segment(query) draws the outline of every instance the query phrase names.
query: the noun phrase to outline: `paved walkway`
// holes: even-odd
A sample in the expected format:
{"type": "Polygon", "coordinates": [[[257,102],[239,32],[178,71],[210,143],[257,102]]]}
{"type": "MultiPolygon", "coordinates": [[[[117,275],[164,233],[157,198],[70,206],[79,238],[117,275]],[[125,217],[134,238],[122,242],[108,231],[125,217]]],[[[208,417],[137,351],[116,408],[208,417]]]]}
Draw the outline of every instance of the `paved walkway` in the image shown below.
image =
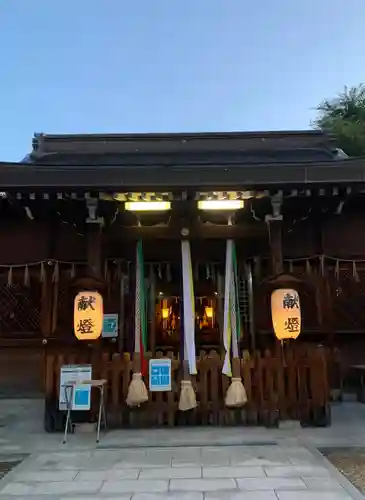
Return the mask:
{"type": "Polygon", "coordinates": [[[353,406],[347,405],[335,410],[335,425],[328,429],[301,429],[296,426],[281,429],[249,428],[211,428],[142,430],[136,431],[113,431],[102,437],[101,444],[96,446],[93,434],[77,434],[69,436],[69,442],[62,446],[60,434],[47,435],[41,431],[41,404],[38,410],[34,401],[0,403],[0,456],[27,452],[31,455],[0,482],[0,500],[16,499],[81,500],[105,499],[134,500],[318,500],[354,500],[365,498],[321,456],[315,446],[365,445],[364,405],[353,406]],[[30,418],[19,418],[20,406],[30,418]]]}
{"type": "Polygon", "coordinates": [[[44,453],[35,454],[16,469],[0,484],[0,499],[13,498],[46,497],[59,500],[93,499],[148,500],[166,499],[187,500],[275,500],[351,500],[351,496],[333,475],[321,459],[303,446],[266,445],[249,446],[183,447],[104,450],[44,453]]]}

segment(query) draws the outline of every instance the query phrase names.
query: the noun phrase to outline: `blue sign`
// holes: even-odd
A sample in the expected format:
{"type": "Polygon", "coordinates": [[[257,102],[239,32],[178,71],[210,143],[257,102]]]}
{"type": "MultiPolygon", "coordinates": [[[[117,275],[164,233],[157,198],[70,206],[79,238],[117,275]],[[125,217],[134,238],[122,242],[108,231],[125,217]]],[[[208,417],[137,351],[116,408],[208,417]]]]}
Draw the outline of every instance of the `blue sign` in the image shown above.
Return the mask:
{"type": "Polygon", "coordinates": [[[105,338],[114,338],[118,336],[118,314],[104,314],[103,325],[102,337],[105,338]]]}
{"type": "Polygon", "coordinates": [[[91,385],[83,383],[84,381],[88,381],[92,379],[92,369],[91,365],[62,365],[60,372],[59,405],[60,410],[66,410],[71,403],[71,410],[90,410],[91,400],[91,385]]]}
{"type": "Polygon", "coordinates": [[[171,391],[171,359],[165,358],[167,359],[150,359],[149,364],[149,385],[150,391],[171,391]]]}
{"type": "Polygon", "coordinates": [[[90,385],[76,385],[74,388],[73,395],[72,410],[90,410],[91,402],[91,389],[90,385]]]}

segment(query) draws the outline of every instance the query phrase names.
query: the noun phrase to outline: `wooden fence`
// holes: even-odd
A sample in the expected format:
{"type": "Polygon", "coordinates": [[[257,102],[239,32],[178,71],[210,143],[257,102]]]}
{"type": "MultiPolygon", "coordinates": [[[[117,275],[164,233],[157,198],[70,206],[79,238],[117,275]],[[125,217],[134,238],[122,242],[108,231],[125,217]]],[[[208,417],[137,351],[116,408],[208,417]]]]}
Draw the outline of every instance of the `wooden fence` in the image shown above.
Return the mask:
{"type": "MultiPolygon", "coordinates": [[[[300,345],[296,348],[278,349],[274,351],[256,352],[241,359],[241,375],[247,392],[248,402],[243,409],[227,409],[224,404],[224,397],[230,380],[222,374],[223,357],[216,352],[201,352],[197,360],[198,373],[193,382],[196,392],[198,404],[196,409],[188,413],[179,412],[178,404],[181,376],[180,361],[171,353],[167,354],[172,360],[172,392],[149,392],[149,401],[138,408],[130,409],[125,403],[132,374],[132,362],[128,353],[124,355],[92,352],[66,353],[62,354],[46,353],[45,382],[46,412],[45,426],[47,430],[54,430],[62,425],[53,423],[58,398],[60,369],[63,364],[84,363],[91,363],[93,367],[93,378],[104,378],[108,380],[108,387],[106,401],[109,427],[129,427],[197,425],[277,425],[279,420],[294,419],[308,425],[327,425],[331,422],[328,410],[329,392],[327,370],[326,349],[300,345]]],[[[163,357],[162,353],[157,353],[156,357],[163,357]]]]}

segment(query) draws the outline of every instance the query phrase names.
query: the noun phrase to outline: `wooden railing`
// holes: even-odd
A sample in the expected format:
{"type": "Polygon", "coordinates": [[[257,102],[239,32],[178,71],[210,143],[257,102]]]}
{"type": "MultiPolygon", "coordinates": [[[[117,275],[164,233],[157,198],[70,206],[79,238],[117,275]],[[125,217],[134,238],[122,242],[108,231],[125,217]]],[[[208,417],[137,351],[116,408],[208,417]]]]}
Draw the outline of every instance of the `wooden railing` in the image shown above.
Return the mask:
{"type": "MultiPolygon", "coordinates": [[[[178,405],[181,376],[180,361],[171,353],[167,354],[172,360],[172,392],[149,392],[149,401],[139,408],[131,409],[125,403],[132,372],[132,362],[129,354],[88,353],[46,354],[45,385],[46,408],[53,408],[58,398],[60,369],[63,364],[84,363],[91,363],[93,367],[93,378],[104,378],[108,379],[107,401],[108,422],[110,427],[126,427],[196,425],[277,425],[279,420],[294,419],[308,425],[328,425],[331,419],[328,412],[329,390],[327,372],[326,349],[299,345],[294,348],[284,349],[283,353],[279,347],[276,351],[255,352],[248,358],[247,354],[241,361],[241,374],[247,393],[249,403],[242,409],[229,409],[225,407],[224,398],[230,380],[222,374],[223,357],[216,352],[201,352],[197,360],[198,375],[193,378],[198,404],[195,410],[185,413],[179,412],[178,405]]],[[[157,353],[157,357],[162,357],[162,353],[157,353]]],[[[50,431],[52,426],[48,425],[50,431]]]]}

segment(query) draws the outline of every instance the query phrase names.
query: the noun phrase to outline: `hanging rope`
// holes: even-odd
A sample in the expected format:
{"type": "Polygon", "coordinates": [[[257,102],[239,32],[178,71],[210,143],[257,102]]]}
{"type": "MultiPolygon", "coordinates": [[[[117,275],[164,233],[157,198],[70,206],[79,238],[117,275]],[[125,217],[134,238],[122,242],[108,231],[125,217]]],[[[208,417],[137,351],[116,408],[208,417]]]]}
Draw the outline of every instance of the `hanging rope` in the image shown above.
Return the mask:
{"type": "MultiPolygon", "coordinates": [[[[59,265],[70,266],[85,265],[87,261],[69,261],[50,259],[44,259],[46,260],[35,261],[18,264],[0,264],[0,268],[7,269],[11,268],[16,269],[25,268],[25,266],[31,267],[36,266],[41,266],[42,262],[45,265],[51,263],[55,265],[57,262],[59,265]]],[[[357,265],[361,263],[365,264],[365,259],[345,259],[323,254],[317,254],[296,258],[282,259],[290,265],[295,263],[309,260],[311,262],[317,259],[321,262],[323,260],[338,261],[342,263],[348,263],[352,264],[354,261],[357,265]]],[[[111,258],[106,261],[119,264],[124,263],[130,266],[131,261],[121,258],[111,258]]],[[[158,262],[150,261],[146,261],[146,264],[155,264],[158,266],[164,265],[166,266],[172,263],[169,261],[164,261],[158,262]]],[[[254,256],[253,259],[255,266],[260,267],[260,262],[261,258],[258,256],[254,256]]],[[[221,261],[212,261],[209,265],[220,265],[221,261]]],[[[158,273],[162,278],[161,266],[158,273]]],[[[202,263],[206,266],[206,261],[202,263]]]]}
{"type": "MultiPolygon", "coordinates": [[[[14,269],[24,269],[24,282],[28,282],[29,269],[37,265],[40,269],[40,281],[42,282],[45,278],[45,266],[54,265],[53,280],[54,282],[59,279],[59,266],[70,266],[70,274],[71,278],[75,277],[76,266],[81,265],[85,265],[86,261],[79,261],[77,262],[49,259],[19,264],[0,264],[0,269],[7,269],[7,285],[10,286],[13,282],[14,269]]],[[[311,261],[312,262],[318,259],[320,272],[322,276],[325,274],[325,261],[335,261],[335,275],[339,279],[340,265],[342,263],[352,265],[352,273],[355,280],[359,280],[358,268],[359,264],[365,264],[365,259],[351,259],[339,258],[324,254],[316,254],[316,255],[294,258],[284,259],[284,262],[288,263],[290,273],[293,273],[295,263],[305,262],[306,270],[308,274],[312,269],[311,261]]],[[[158,278],[162,279],[162,266],[166,266],[166,280],[171,274],[171,264],[168,260],[163,262],[145,262],[156,266],[158,278]]],[[[111,259],[106,260],[106,266],[110,262],[117,266],[116,273],[119,280],[121,275],[121,267],[123,263],[130,269],[131,261],[124,259],[111,259]]],[[[261,274],[261,259],[258,255],[253,258],[255,276],[259,278],[261,274]]],[[[219,266],[222,262],[210,262],[209,267],[205,267],[206,271],[206,276],[213,277],[215,266],[219,266]]],[[[199,272],[199,265],[207,266],[206,262],[199,262],[195,264],[194,277],[197,280],[199,272]]]]}
{"type": "Polygon", "coordinates": [[[284,259],[284,262],[292,261],[295,262],[301,262],[309,260],[312,261],[316,259],[320,260],[321,259],[329,260],[339,262],[347,263],[351,263],[356,262],[357,264],[360,263],[365,263],[365,259],[346,259],[341,257],[341,258],[324,254],[316,254],[314,255],[310,255],[302,257],[288,259],[284,259]]]}

